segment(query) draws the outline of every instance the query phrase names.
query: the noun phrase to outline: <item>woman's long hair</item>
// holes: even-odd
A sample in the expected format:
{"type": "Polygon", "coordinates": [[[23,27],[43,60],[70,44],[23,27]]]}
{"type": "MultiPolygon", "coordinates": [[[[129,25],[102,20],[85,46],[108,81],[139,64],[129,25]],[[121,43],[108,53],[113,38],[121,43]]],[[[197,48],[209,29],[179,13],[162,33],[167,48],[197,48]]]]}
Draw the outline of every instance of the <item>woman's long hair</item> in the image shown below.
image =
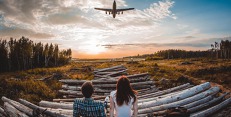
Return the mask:
{"type": "Polygon", "coordinates": [[[135,94],[138,93],[134,90],[132,88],[130,84],[130,83],[129,79],[125,76],[123,76],[118,79],[116,89],[117,89],[116,96],[116,101],[118,106],[119,106],[123,105],[124,101],[128,106],[128,104],[132,97],[134,100],[133,104],[136,100],[136,98],[135,94]]]}

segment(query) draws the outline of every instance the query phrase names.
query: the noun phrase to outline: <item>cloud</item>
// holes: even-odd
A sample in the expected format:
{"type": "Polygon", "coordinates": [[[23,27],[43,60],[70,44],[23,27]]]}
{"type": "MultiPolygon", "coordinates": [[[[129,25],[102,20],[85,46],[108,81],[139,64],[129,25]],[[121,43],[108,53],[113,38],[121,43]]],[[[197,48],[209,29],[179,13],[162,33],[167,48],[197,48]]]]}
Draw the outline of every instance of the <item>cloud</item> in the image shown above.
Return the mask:
{"type": "Polygon", "coordinates": [[[0,25],[0,37],[5,38],[13,37],[14,38],[19,38],[23,36],[30,37],[33,39],[33,38],[40,39],[48,39],[54,37],[54,35],[47,33],[36,32],[32,30],[26,29],[15,27],[9,27],[4,25],[0,25]]]}
{"type": "MultiPolygon", "coordinates": [[[[227,40],[231,41],[231,37],[222,37],[220,38],[204,38],[199,40],[189,41],[191,42],[177,43],[161,43],[163,44],[157,43],[132,43],[116,44],[107,44],[101,45],[101,46],[109,49],[125,47],[130,46],[133,48],[140,47],[144,48],[155,47],[169,47],[169,48],[173,47],[176,48],[174,47],[179,47],[180,50],[180,47],[203,47],[208,49],[210,49],[206,47],[210,47],[211,44],[216,42],[220,42],[222,40],[227,40]]],[[[187,37],[192,38],[193,38],[195,37],[189,36],[187,37]]]]}
{"type": "Polygon", "coordinates": [[[2,0],[0,3],[0,10],[4,16],[8,19],[15,20],[23,22],[27,22],[32,23],[35,19],[35,17],[33,13],[34,11],[42,6],[42,2],[39,0],[19,0],[2,0]]]}
{"type": "MultiPolygon", "coordinates": [[[[124,15],[117,15],[115,19],[110,15],[106,15],[105,12],[94,10],[94,7],[112,8],[112,1],[104,0],[6,0],[0,3],[0,13],[4,19],[4,23],[0,21],[0,25],[3,24],[0,36],[5,37],[7,36],[14,37],[28,36],[29,38],[44,39],[48,38],[55,43],[62,44],[62,47],[73,47],[76,51],[80,51],[84,52],[88,51],[87,48],[93,48],[97,45],[102,44],[120,44],[133,42],[134,43],[138,43],[145,42],[153,44],[144,45],[148,47],[157,46],[162,46],[154,43],[161,41],[157,40],[167,33],[166,28],[170,27],[163,28],[162,23],[166,21],[177,20],[176,16],[172,13],[171,9],[174,5],[174,1],[168,0],[164,0],[153,3],[147,8],[143,10],[137,9],[133,11],[127,11],[122,14],[124,15]],[[91,44],[91,47],[87,46],[91,44]]],[[[131,7],[123,0],[117,0],[117,7],[120,8],[131,7]]],[[[126,46],[135,46],[127,44],[126,46]]],[[[165,37],[167,42],[167,37],[165,37]]]]}

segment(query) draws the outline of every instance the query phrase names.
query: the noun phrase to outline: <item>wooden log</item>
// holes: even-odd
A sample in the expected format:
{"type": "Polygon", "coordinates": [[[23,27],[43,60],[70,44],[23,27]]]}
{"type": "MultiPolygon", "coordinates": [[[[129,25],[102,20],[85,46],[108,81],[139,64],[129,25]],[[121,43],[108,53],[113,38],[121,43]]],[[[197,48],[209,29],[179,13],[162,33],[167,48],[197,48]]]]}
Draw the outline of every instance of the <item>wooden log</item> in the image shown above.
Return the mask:
{"type": "Polygon", "coordinates": [[[122,65],[118,65],[118,66],[109,67],[109,68],[98,69],[94,71],[94,73],[108,71],[113,69],[122,68],[126,68],[122,65]]]}
{"type": "Polygon", "coordinates": [[[61,109],[47,108],[47,110],[55,113],[58,113],[67,117],[73,117],[73,110],[61,109]]]}
{"type": "MultiPolygon", "coordinates": [[[[133,79],[146,78],[146,80],[150,80],[150,76],[151,78],[150,74],[146,73],[142,73],[138,74],[129,75],[125,76],[130,80],[130,83],[133,79]]],[[[115,77],[109,77],[114,79],[117,80],[122,76],[119,76],[115,77]]]]}
{"type": "Polygon", "coordinates": [[[184,107],[188,109],[202,104],[206,103],[214,98],[214,96],[212,95],[209,96],[200,100],[195,101],[190,103],[183,106],[184,107]]]}
{"type": "MultiPolygon", "coordinates": [[[[149,76],[148,78],[150,78],[150,74],[146,73],[142,73],[138,74],[129,75],[126,77],[130,79],[130,80],[134,78],[144,77],[149,76]]],[[[118,76],[117,78],[119,78],[118,76]]]]}
{"type": "Polygon", "coordinates": [[[7,102],[13,106],[18,110],[28,115],[29,116],[33,116],[33,110],[17,102],[7,98],[3,96],[2,99],[3,102],[7,102]]]}
{"type": "Polygon", "coordinates": [[[37,114],[41,114],[41,113],[51,117],[67,117],[63,115],[60,115],[62,114],[52,112],[46,109],[33,104],[25,100],[21,99],[19,99],[19,103],[20,103],[34,110],[34,115],[35,113],[37,117],[37,114]]]}
{"type": "MultiPolygon", "coordinates": [[[[191,108],[195,106],[197,106],[201,104],[206,103],[214,98],[213,96],[215,95],[210,95],[206,97],[197,101],[192,102],[188,104],[186,104],[187,106],[184,105],[183,107],[185,107],[187,109],[191,108]]],[[[161,110],[163,111],[158,111],[150,113],[149,115],[157,117],[155,116],[162,116],[166,114],[167,112],[167,110],[161,110]]],[[[147,115],[145,114],[144,114],[142,115],[147,115]]]]}
{"type": "Polygon", "coordinates": [[[182,88],[180,89],[171,93],[166,94],[158,96],[154,96],[150,95],[144,97],[144,95],[142,98],[138,97],[140,103],[141,102],[146,102],[158,99],[163,98],[168,96],[172,96],[177,95],[183,91],[184,90],[191,88],[191,86],[186,86],[188,87],[182,88]]]}
{"type": "Polygon", "coordinates": [[[99,76],[108,74],[113,73],[114,73],[114,71],[112,72],[97,72],[93,74],[95,75],[99,75],[99,76]]]}
{"type": "Polygon", "coordinates": [[[195,110],[199,110],[201,106],[202,105],[209,102],[210,101],[215,100],[213,99],[218,100],[224,99],[223,98],[227,95],[229,94],[227,93],[225,93],[220,96],[216,98],[215,99],[214,95],[211,95],[207,97],[197,101],[195,101],[191,103],[187,104],[182,107],[184,107],[188,109],[188,111],[192,113],[193,111],[192,112],[193,107],[195,110]],[[191,108],[191,112],[190,110],[191,108]],[[197,108],[194,108],[195,107],[197,108]]]}
{"type": "Polygon", "coordinates": [[[123,70],[111,73],[106,75],[107,76],[113,76],[118,75],[116,76],[126,73],[127,69],[126,69],[124,70],[123,70]]]}
{"type": "Polygon", "coordinates": [[[65,103],[60,103],[54,102],[44,101],[40,101],[39,104],[41,107],[47,108],[60,109],[73,110],[73,103],[75,102],[67,103],[69,104],[65,103]]]}
{"type": "Polygon", "coordinates": [[[67,98],[83,98],[83,96],[71,95],[66,95],[67,98]]]}
{"type": "MultiPolygon", "coordinates": [[[[144,85],[153,85],[154,84],[153,81],[147,81],[143,82],[131,83],[130,83],[132,87],[135,87],[139,85],[139,86],[144,85]]],[[[115,88],[116,86],[116,84],[102,84],[104,85],[100,84],[96,84],[98,85],[94,85],[94,87],[107,88],[115,88]]]]}
{"type": "Polygon", "coordinates": [[[96,96],[94,94],[92,98],[95,100],[99,100],[103,99],[103,100],[107,97],[105,96],[96,96]]]}
{"type": "Polygon", "coordinates": [[[190,117],[207,117],[211,115],[221,109],[225,107],[231,103],[231,97],[227,99],[221,103],[212,107],[200,112],[190,115],[190,117]]]}
{"type": "Polygon", "coordinates": [[[206,108],[204,107],[208,107],[214,104],[215,103],[216,103],[223,99],[227,94],[223,94],[223,95],[217,98],[215,98],[207,102],[200,105],[195,106],[187,110],[191,113],[193,113],[200,110],[201,109],[206,108]]]}
{"type": "Polygon", "coordinates": [[[53,99],[53,102],[72,102],[76,99],[74,98],[71,98],[67,99],[53,99]]]}
{"type": "Polygon", "coordinates": [[[164,111],[160,111],[151,113],[139,114],[138,113],[138,117],[163,117],[163,115],[165,115],[167,111],[165,109],[164,111]]]}
{"type": "Polygon", "coordinates": [[[139,97],[140,98],[150,96],[155,97],[153,96],[158,96],[170,93],[181,89],[186,87],[190,85],[188,82],[187,84],[185,84],[175,87],[165,90],[156,92],[143,95],[137,97],[139,97]]]}
{"type": "MultiPolygon", "coordinates": [[[[81,94],[81,87],[76,86],[62,85],[62,89],[76,91],[80,91],[81,94]]],[[[112,91],[110,90],[104,90],[96,88],[94,90],[95,93],[109,93],[112,91]]]]}
{"type": "Polygon", "coordinates": [[[3,108],[1,106],[0,108],[0,112],[1,116],[0,117],[3,116],[1,117],[6,117],[7,115],[3,108]]]}
{"type": "Polygon", "coordinates": [[[7,102],[4,102],[4,105],[5,111],[9,117],[30,117],[28,116],[24,113],[23,113],[18,110],[13,106],[7,102]]]}
{"type": "Polygon", "coordinates": [[[210,84],[211,83],[207,82],[202,84],[191,88],[183,91],[177,95],[173,97],[169,96],[164,98],[159,99],[145,103],[141,104],[143,105],[138,105],[139,110],[140,109],[152,107],[164,104],[170,103],[175,101],[184,99],[194,95],[210,88],[210,84]]]}
{"type": "Polygon", "coordinates": [[[85,82],[89,80],[77,80],[70,79],[66,80],[58,80],[63,83],[68,84],[81,85],[85,82]]]}
{"type": "MultiPolygon", "coordinates": [[[[116,88],[116,84],[102,84],[104,85],[100,84],[97,84],[93,86],[96,88],[95,92],[98,93],[108,93],[112,90],[103,90],[101,89],[110,88],[114,89],[116,88]]],[[[143,82],[131,83],[131,86],[134,88],[139,89],[150,88],[150,86],[154,84],[153,81],[147,81],[143,82]],[[147,87],[147,86],[144,85],[151,85],[147,87]],[[144,88],[141,87],[144,86],[144,88]]],[[[66,85],[62,85],[63,89],[67,89],[77,91],[75,90],[80,91],[78,86],[72,86],[66,85]]],[[[61,90],[58,92],[65,94],[69,94],[67,91],[61,90]]]]}
{"type": "MultiPolygon", "coordinates": [[[[92,98],[95,100],[103,100],[107,97],[105,96],[99,95],[95,95],[93,94],[92,98]]],[[[85,98],[82,96],[83,97],[72,95],[65,95],[64,97],[65,99],[72,98],[85,98]]]]}
{"type": "Polygon", "coordinates": [[[177,91],[167,94],[159,96],[152,96],[150,95],[146,97],[141,97],[143,98],[138,97],[140,103],[152,101],[158,99],[164,98],[165,97],[177,95],[183,91],[177,91]]]}
{"type": "Polygon", "coordinates": [[[0,113],[0,117],[6,117],[6,116],[0,113]]]}
{"type": "Polygon", "coordinates": [[[64,94],[72,95],[79,96],[83,96],[81,92],[82,91],[78,91],[68,90],[60,90],[57,92],[64,94]]]}
{"type": "Polygon", "coordinates": [[[140,96],[150,93],[154,93],[159,91],[159,89],[157,88],[146,88],[149,90],[144,91],[141,89],[142,90],[138,90],[138,96],[140,96]]]}
{"type": "MultiPolygon", "coordinates": [[[[146,73],[142,73],[138,74],[128,75],[125,77],[129,78],[129,79],[131,83],[133,79],[145,78],[146,80],[150,80],[150,76],[151,78],[150,74],[146,73]]],[[[109,80],[111,78],[116,79],[116,80],[120,78],[122,76],[119,76],[115,77],[109,77],[109,80]]]]}
{"type": "Polygon", "coordinates": [[[67,90],[80,91],[81,91],[81,87],[77,86],[72,86],[66,85],[62,85],[62,89],[67,90]]]}
{"type": "MultiPolygon", "coordinates": [[[[131,83],[136,82],[140,82],[150,80],[150,74],[149,76],[146,72],[144,75],[144,73],[142,74],[138,74],[127,76],[129,79],[131,83]]],[[[108,78],[101,80],[92,80],[91,82],[94,84],[106,84],[104,83],[109,84],[115,84],[117,83],[117,79],[120,77],[116,77],[112,79],[108,78]]],[[[80,86],[85,82],[88,80],[76,80],[68,79],[66,80],[59,80],[60,82],[70,85],[76,85],[74,86],[80,85],[80,86]]]]}
{"type": "MultiPolygon", "coordinates": [[[[137,112],[140,113],[149,113],[158,111],[162,111],[162,110],[178,106],[181,106],[189,103],[195,101],[202,99],[208,96],[209,95],[215,94],[219,92],[220,88],[218,87],[213,87],[205,91],[195,95],[188,98],[186,98],[182,100],[176,100],[176,102],[168,103],[168,104],[166,103],[162,105],[151,107],[143,109],[141,109],[137,112]]],[[[144,103],[138,103],[141,105],[144,103]]]]}
{"type": "Polygon", "coordinates": [[[64,109],[73,110],[73,104],[67,104],[52,102],[44,101],[40,101],[39,104],[39,106],[47,108],[61,109],[64,109]]]}
{"type": "Polygon", "coordinates": [[[126,73],[127,69],[125,68],[123,69],[116,70],[114,71],[104,72],[100,72],[94,73],[94,75],[101,76],[106,75],[111,76],[113,75],[112,74],[125,73],[126,73]],[[110,74],[111,74],[111,75],[110,75],[110,74]]]}
{"type": "MultiPolygon", "coordinates": [[[[59,94],[60,93],[64,94],[69,95],[69,98],[71,94],[72,95],[76,97],[83,97],[82,92],[80,91],[66,90],[59,90],[59,94]]],[[[105,90],[99,91],[101,90],[96,90],[94,93],[94,95],[99,95],[100,96],[105,95],[109,95],[111,91],[108,90],[106,93],[105,90]]]]}

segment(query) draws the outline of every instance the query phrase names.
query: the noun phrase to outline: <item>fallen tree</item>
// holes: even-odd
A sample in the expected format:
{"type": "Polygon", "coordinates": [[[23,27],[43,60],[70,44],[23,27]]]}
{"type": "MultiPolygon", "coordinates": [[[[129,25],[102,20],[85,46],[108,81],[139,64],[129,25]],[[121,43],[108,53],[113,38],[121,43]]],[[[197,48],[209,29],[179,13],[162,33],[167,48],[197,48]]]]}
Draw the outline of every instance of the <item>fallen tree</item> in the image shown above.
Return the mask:
{"type": "Polygon", "coordinates": [[[190,117],[206,117],[210,115],[211,115],[219,110],[224,107],[231,103],[231,97],[227,99],[221,103],[210,108],[200,112],[190,115],[190,117]]]}
{"type": "Polygon", "coordinates": [[[210,88],[210,84],[211,83],[207,82],[206,83],[199,85],[183,91],[176,96],[172,97],[170,96],[163,98],[152,101],[138,105],[139,110],[140,109],[152,107],[164,104],[173,102],[179,100],[181,100],[194,95],[210,88]]]}
{"type": "MultiPolygon", "coordinates": [[[[209,95],[215,94],[219,92],[220,88],[219,90],[219,87],[213,87],[205,91],[190,97],[180,100],[176,100],[175,102],[167,103],[157,106],[147,108],[143,109],[141,109],[137,112],[140,113],[149,113],[157,111],[162,111],[162,110],[178,106],[182,106],[191,102],[199,100],[208,96],[209,95]]],[[[143,105],[143,103],[138,103],[141,105],[143,105]]]]}

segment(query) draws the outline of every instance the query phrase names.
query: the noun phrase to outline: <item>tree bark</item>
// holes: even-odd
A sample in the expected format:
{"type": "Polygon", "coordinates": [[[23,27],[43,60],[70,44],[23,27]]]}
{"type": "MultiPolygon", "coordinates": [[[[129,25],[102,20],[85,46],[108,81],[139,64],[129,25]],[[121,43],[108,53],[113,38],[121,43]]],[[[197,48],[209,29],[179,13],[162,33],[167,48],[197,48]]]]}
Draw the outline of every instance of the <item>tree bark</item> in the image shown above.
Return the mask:
{"type": "Polygon", "coordinates": [[[154,100],[161,98],[165,98],[164,97],[177,95],[183,91],[184,90],[191,88],[192,87],[187,87],[180,89],[174,92],[169,93],[164,95],[156,96],[150,96],[152,95],[141,97],[142,98],[138,97],[140,99],[137,101],[142,102],[146,102],[154,100]]]}
{"type": "Polygon", "coordinates": [[[140,109],[152,107],[160,105],[169,103],[180,100],[187,98],[203,91],[210,88],[210,84],[211,83],[207,82],[206,83],[199,85],[183,91],[176,96],[172,97],[170,96],[163,98],[152,101],[145,103],[141,104],[143,105],[138,105],[139,110],[140,109]]]}
{"type": "Polygon", "coordinates": [[[19,102],[24,105],[34,110],[34,114],[41,114],[41,113],[51,117],[66,117],[66,116],[56,113],[50,111],[45,109],[45,108],[40,107],[29,102],[25,100],[21,99],[19,99],[19,102]]]}
{"type": "Polygon", "coordinates": [[[224,107],[230,104],[231,102],[231,97],[227,99],[221,103],[212,107],[200,112],[196,113],[192,115],[189,116],[191,117],[207,117],[211,115],[219,110],[224,107]]]}
{"type": "Polygon", "coordinates": [[[9,99],[5,97],[2,97],[2,101],[5,102],[9,103],[10,104],[16,108],[18,110],[28,115],[29,116],[33,116],[33,110],[15,101],[9,99]]]}
{"type": "Polygon", "coordinates": [[[126,68],[122,65],[118,65],[118,66],[109,67],[109,68],[98,69],[93,72],[95,73],[99,72],[108,71],[113,69],[122,68],[126,68]]]}
{"type": "Polygon", "coordinates": [[[190,85],[188,82],[187,84],[185,84],[175,87],[165,90],[152,93],[143,95],[141,96],[137,96],[140,98],[150,96],[154,97],[152,96],[158,96],[170,93],[181,89],[186,87],[190,85]]]}
{"type": "Polygon", "coordinates": [[[5,111],[7,114],[8,115],[10,116],[8,117],[30,117],[28,116],[24,113],[23,113],[18,110],[13,106],[7,102],[4,102],[4,105],[5,111]]]}
{"type": "MultiPolygon", "coordinates": [[[[177,100],[174,102],[167,103],[163,103],[162,105],[151,107],[143,109],[141,109],[137,112],[139,113],[149,113],[153,112],[160,111],[173,107],[183,106],[183,105],[199,100],[204,98],[208,96],[209,95],[215,94],[219,92],[220,88],[218,87],[214,87],[210,88],[210,89],[195,95],[181,100],[177,100]]],[[[143,105],[143,103],[139,103],[139,105],[143,105]]]]}
{"type": "Polygon", "coordinates": [[[0,107],[0,114],[4,117],[6,117],[7,116],[5,110],[4,109],[0,107]]]}
{"type": "Polygon", "coordinates": [[[215,98],[203,104],[195,106],[187,110],[191,113],[195,113],[193,112],[199,111],[199,110],[204,108],[210,106],[215,103],[218,102],[224,98],[227,94],[223,94],[223,95],[217,98],[215,98]]]}
{"type": "Polygon", "coordinates": [[[68,104],[60,103],[52,102],[44,101],[40,101],[39,104],[39,106],[47,108],[61,109],[64,109],[73,110],[73,104],[68,104]]]}

